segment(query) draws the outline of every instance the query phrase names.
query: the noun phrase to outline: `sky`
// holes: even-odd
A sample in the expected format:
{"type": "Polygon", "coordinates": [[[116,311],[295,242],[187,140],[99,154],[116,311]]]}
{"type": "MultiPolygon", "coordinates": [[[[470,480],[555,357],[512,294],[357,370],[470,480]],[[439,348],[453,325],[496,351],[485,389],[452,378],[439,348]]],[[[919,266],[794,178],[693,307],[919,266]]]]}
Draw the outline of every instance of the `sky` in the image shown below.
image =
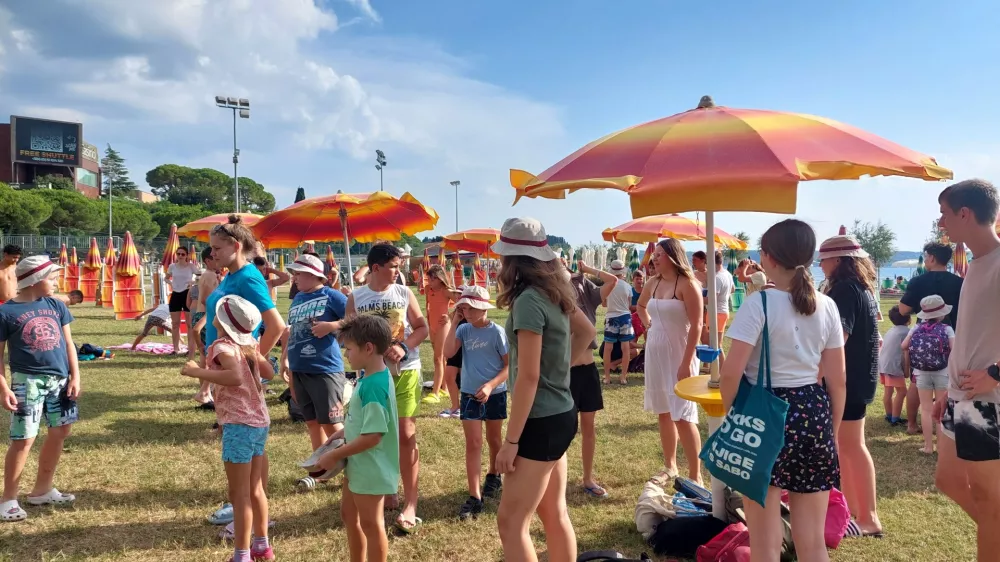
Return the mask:
{"type": "MultiPolygon", "coordinates": [[[[460,180],[458,228],[498,227],[511,215],[541,219],[548,232],[578,244],[601,241],[601,231],[632,219],[625,193],[580,191],[561,201],[524,199],[513,208],[508,168],[539,173],[588,142],[617,130],[691,109],[707,93],[720,105],[810,113],[849,123],[934,157],[961,179],[979,177],[1000,181],[1000,114],[997,109],[1000,3],[976,0],[949,3],[893,0],[826,3],[725,1],[690,3],[651,0],[548,2],[517,0],[498,2],[384,0],[0,0],[0,113],[83,122],[85,139],[102,149],[109,143],[125,157],[134,179],[142,186],[147,171],[164,162],[231,172],[232,116],[214,105],[214,95],[248,97],[252,118],[239,121],[240,175],[255,179],[275,195],[279,208],[290,204],[299,185],[309,196],[378,190],[375,149],[387,154],[383,185],[396,196],[408,191],[440,213],[437,229],[420,237],[456,231],[454,180],[460,180]]],[[[897,235],[897,248],[916,251],[928,238],[942,184],[909,179],[879,178],[836,182],[802,182],[796,215],[812,224],[821,240],[856,220],[886,222],[897,235]]],[[[753,240],[783,216],[758,213],[719,213],[715,225],[731,233],[747,231],[753,240]]]]}

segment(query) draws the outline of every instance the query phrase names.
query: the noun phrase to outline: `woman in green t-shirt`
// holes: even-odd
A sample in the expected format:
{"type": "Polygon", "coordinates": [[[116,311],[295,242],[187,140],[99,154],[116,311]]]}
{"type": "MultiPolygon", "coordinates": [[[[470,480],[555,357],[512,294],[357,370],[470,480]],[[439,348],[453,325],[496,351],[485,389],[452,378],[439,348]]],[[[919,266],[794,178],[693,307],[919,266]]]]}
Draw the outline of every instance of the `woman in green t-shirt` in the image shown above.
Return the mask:
{"type": "Polygon", "coordinates": [[[510,311],[505,329],[509,343],[509,378],[512,396],[506,436],[496,460],[498,470],[506,475],[498,516],[498,526],[505,560],[530,560],[536,557],[528,531],[531,517],[537,512],[546,530],[546,542],[550,560],[576,560],[576,540],[566,505],[567,463],[565,454],[577,431],[577,415],[570,387],[570,365],[583,354],[592,353],[588,346],[596,335],[595,328],[576,304],[576,295],[566,270],[548,245],[544,227],[537,220],[512,218],[504,223],[499,240],[492,249],[503,258],[498,278],[500,289],[497,305],[510,311]]]}

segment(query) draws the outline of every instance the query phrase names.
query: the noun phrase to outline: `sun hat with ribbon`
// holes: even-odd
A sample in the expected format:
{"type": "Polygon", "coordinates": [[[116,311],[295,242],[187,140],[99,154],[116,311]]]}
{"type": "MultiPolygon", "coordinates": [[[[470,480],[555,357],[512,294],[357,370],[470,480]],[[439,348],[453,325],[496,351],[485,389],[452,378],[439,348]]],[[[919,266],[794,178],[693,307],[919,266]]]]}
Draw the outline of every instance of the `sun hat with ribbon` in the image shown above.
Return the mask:
{"type": "Polygon", "coordinates": [[[294,272],[307,273],[324,280],[326,277],[323,265],[319,258],[308,254],[301,254],[294,261],[287,266],[287,270],[294,272]]]}
{"type": "Polygon", "coordinates": [[[488,290],[483,287],[474,285],[465,287],[462,292],[461,296],[456,305],[466,304],[473,308],[481,310],[486,310],[495,308],[490,301],[490,296],[488,290]]]}
{"type": "Polygon", "coordinates": [[[243,346],[256,345],[257,341],[252,334],[261,321],[261,315],[258,309],[247,300],[235,295],[226,295],[219,300],[216,306],[216,316],[219,320],[225,332],[236,344],[243,346]]]}
{"type": "Polygon", "coordinates": [[[36,284],[47,278],[53,272],[63,268],[57,264],[53,263],[49,257],[44,255],[37,255],[25,258],[18,263],[15,268],[15,274],[17,281],[17,290],[21,290],[36,284]]]}
{"type": "Polygon", "coordinates": [[[615,259],[611,262],[610,267],[611,273],[617,276],[623,275],[626,271],[626,267],[624,263],[620,260],[615,259]]]}
{"type": "Polygon", "coordinates": [[[526,256],[542,261],[552,261],[558,257],[548,244],[546,232],[543,225],[534,218],[511,218],[506,220],[501,229],[500,238],[492,247],[493,251],[502,256],[526,256]]]}
{"type": "Polygon", "coordinates": [[[922,320],[929,320],[944,317],[951,313],[953,306],[946,304],[941,296],[937,295],[930,295],[921,299],[920,304],[921,310],[916,316],[922,320]]]}
{"type": "Polygon", "coordinates": [[[869,255],[861,246],[855,237],[848,235],[839,235],[827,239],[820,245],[819,252],[819,260],[834,258],[845,257],[867,258],[869,255]]]}

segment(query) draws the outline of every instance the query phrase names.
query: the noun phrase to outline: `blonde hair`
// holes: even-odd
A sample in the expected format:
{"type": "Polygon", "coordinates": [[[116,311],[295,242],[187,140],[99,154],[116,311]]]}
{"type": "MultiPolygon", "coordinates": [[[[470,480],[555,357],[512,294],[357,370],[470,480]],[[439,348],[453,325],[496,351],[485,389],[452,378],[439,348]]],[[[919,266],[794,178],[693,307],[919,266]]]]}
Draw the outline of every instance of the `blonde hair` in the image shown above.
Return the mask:
{"type": "MultiPolygon", "coordinates": [[[[695,281],[693,271],[683,248],[678,240],[671,238],[667,238],[660,241],[657,245],[664,251],[674,267],[678,276],[684,277],[691,281],[695,281]]],[[[656,276],[662,279],[663,277],[662,273],[657,268],[656,276]]]]}
{"type": "Polygon", "coordinates": [[[427,270],[426,275],[430,278],[436,278],[449,290],[454,291],[455,289],[451,280],[447,274],[443,266],[438,264],[434,264],[427,270]]]}

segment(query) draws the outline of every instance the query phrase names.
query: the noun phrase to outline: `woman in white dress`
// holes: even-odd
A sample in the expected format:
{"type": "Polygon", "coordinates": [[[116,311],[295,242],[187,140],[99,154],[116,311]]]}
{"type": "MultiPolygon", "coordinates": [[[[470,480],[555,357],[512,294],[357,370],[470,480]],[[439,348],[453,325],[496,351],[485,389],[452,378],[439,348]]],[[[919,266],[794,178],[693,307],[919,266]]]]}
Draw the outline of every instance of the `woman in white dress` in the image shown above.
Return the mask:
{"type": "Polygon", "coordinates": [[[644,409],[657,414],[666,474],[672,478],[679,474],[677,466],[677,442],[679,437],[688,461],[689,478],[701,483],[699,453],[702,448],[697,426],[698,414],[696,403],[677,397],[673,389],[678,381],[697,374],[695,351],[702,330],[703,306],[702,288],[695,278],[681,244],[676,239],[664,239],[654,247],[653,260],[657,273],[646,282],[637,305],[637,313],[646,331],[646,360],[644,409]]]}

